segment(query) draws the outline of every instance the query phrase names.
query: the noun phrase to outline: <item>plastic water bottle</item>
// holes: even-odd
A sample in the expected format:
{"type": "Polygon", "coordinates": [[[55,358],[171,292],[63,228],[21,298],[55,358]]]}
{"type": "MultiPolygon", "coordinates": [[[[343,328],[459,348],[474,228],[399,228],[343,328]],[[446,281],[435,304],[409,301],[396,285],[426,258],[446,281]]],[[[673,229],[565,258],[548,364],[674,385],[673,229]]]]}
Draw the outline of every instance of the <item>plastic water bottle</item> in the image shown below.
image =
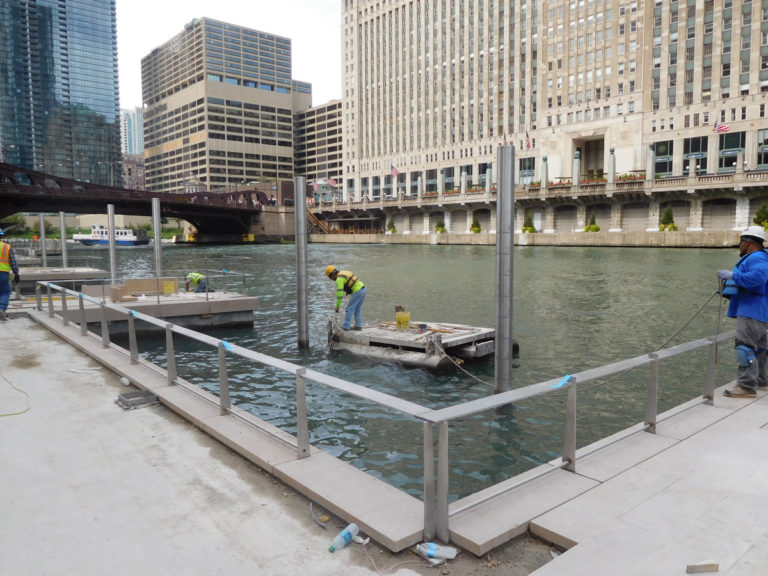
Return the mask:
{"type": "Polygon", "coordinates": [[[358,534],[359,530],[357,524],[351,523],[336,536],[330,546],[328,551],[333,552],[344,547],[358,534]]]}

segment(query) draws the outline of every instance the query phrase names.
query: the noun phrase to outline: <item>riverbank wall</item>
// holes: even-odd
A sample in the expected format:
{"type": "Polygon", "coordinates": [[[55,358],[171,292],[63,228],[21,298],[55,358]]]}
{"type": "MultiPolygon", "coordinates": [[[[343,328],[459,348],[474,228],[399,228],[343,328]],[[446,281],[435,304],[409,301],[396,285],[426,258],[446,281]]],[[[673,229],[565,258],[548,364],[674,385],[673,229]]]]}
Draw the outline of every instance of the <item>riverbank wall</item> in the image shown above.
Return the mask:
{"type": "MultiPolygon", "coordinates": [[[[515,233],[514,238],[515,245],[526,246],[571,246],[626,247],[727,248],[738,246],[738,232],[733,230],[711,230],[709,231],[691,231],[657,232],[637,231],[615,232],[543,233],[515,233]]],[[[309,234],[309,243],[375,244],[469,245],[496,245],[496,233],[481,232],[466,234],[459,233],[395,234],[309,234]]]]}

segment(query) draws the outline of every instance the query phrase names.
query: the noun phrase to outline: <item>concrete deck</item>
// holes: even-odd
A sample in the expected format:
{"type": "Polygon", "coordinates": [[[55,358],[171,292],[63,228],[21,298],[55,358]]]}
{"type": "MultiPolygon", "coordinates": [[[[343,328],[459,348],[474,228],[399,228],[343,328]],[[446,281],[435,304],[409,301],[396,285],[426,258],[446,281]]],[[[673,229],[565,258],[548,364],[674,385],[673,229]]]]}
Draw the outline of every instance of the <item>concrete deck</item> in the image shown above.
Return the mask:
{"type": "MultiPolygon", "coordinates": [[[[685,574],[687,566],[705,562],[718,564],[719,573],[734,576],[763,574],[768,566],[768,515],[762,511],[768,492],[768,399],[763,391],[756,400],[727,399],[718,388],[714,407],[694,402],[661,418],[655,435],[636,428],[579,451],[576,473],[559,470],[553,462],[529,473],[530,481],[509,480],[509,492],[461,512],[471,500],[484,497],[481,493],[451,505],[451,542],[480,556],[526,530],[569,550],[533,573],[537,576],[685,574]]],[[[219,557],[242,563],[257,549],[272,559],[289,551],[270,553],[258,540],[251,551],[243,548],[238,520],[224,519],[214,505],[189,504],[191,517],[181,513],[192,481],[187,476],[176,493],[168,492],[158,505],[153,494],[158,470],[169,476],[197,472],[162,446],[151,460],[150,477],[142,478],[145,468],[119,470],[113,482],[102,480],[105,471],[115,474],[115,462],[142,449],[125,445],[148,435],[143,414],[156,414],[161,408],[124,413],[110,402],[104,406],[104,379],[63,372],[62,366],[78,366],[84,358],[24,318],[0,324],[0,338],[18,351],[2,375],[14,384],[32,388],[33,410],[19,417],[0,418],[0,462],[0,481],[5,488],[0,499],[0,573],[32,573],[23,562],[40,563],[22,552],[28,537],[71,550],[62,553],[74,568],[77,548],[90,538],[105,543],[105,528],[115,528],[107,552],[96,551],[96,561],[130,556],[137,574],[147,570],[132,553],[115,545],[118,539],[134,550],[151,539],[144,532],[160,533],[165,547],[191,548],[190,558],[201,558],[194,545],[202,536],[186,523],[204,524],[202,551],[216,544],[219,557]],[[145,496],[153,501],[153,526],[135,509],[145,496]],[[93,449],[92,442],[117,435],[115,442],[93,449]],[[66,459],[79,464],[65,473],[56,470],[66,459]],[[125,518],[107,526],[99,520],[110,515],[125,518]],[[219,538],[233,530],[239,533],[233,540],[219,538]],[[69,497],[88,510],[67,506],[69,497]]],[[[141,363],[132,365],[121,351],[102,348],[100,342],[54,320],[48,326],[113,371],[157,393],[163,403],[209,434],[342,518],[359,521],[361,530],[392,550],[400,550],[420,540],[422,503],[315,449],[309,459],[296,459],[294,439],[244,415],[222,416],[211,400],[180,385],[168,386],[164,374],[141,363]]],[[[260,566],[260,573],[291,574],[295,561],[284,556],[286,566],[260,566]]],[[[260,521],[248,517],[248,528],[263,536],[275,518],[268,516],[260,521]]],[[[10,412],[19,401],[15,392],[1,386],[0,398],[11,398],[10,412]]],[[[327,558],[325,540],[309,562],[327,558]]],[[[161,424],[152,423],[152,434],[166,435],[161,424]]],[[[337,573],[354,574],[353,568],[344,564],[337,573]]],[[[39,314],[34,320],[48,325],[47,315],[39,314]]],[[[245,573],[237,563],[229,573],[245,573]]],[[[114,399],[120,388],[106,391],[114,399]]],[[[185,569],[174,564],[173,574],[185,569]]]]}

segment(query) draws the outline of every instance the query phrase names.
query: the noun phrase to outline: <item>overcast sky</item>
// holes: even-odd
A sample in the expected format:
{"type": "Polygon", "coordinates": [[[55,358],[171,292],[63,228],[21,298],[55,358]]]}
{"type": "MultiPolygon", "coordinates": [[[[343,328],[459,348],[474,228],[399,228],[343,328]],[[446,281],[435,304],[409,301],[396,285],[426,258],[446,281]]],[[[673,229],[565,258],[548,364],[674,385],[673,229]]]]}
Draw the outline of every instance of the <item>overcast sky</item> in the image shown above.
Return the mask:
{"type": "Polygon", "coordinates": [[[250,2],[242,0],[116,0],[120,94],[121,108],[132,108],[142,105],[141,92],[141,59],[155,48],[165,43],[184,29],[184,25],[196,18],[207,17],[241,26],[290,38],[292,42],[293,79],[312,83],[314,106],[341,97],[341,0],[254,0],[250,2]]]}

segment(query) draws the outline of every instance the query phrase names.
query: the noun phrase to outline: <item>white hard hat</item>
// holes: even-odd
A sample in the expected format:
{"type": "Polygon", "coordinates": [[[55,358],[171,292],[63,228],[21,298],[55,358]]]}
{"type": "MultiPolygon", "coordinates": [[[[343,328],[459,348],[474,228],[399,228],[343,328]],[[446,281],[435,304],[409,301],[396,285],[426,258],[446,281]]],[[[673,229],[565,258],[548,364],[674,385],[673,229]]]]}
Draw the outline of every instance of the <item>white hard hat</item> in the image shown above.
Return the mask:
{"type": "Polygon", "coordinates": [[[765,231],[762,226],[749,226],[741,233],[741,237],[745,237],[752,238],[759,240],[759,243],[764,243],[766,239],[765,231]]]}

